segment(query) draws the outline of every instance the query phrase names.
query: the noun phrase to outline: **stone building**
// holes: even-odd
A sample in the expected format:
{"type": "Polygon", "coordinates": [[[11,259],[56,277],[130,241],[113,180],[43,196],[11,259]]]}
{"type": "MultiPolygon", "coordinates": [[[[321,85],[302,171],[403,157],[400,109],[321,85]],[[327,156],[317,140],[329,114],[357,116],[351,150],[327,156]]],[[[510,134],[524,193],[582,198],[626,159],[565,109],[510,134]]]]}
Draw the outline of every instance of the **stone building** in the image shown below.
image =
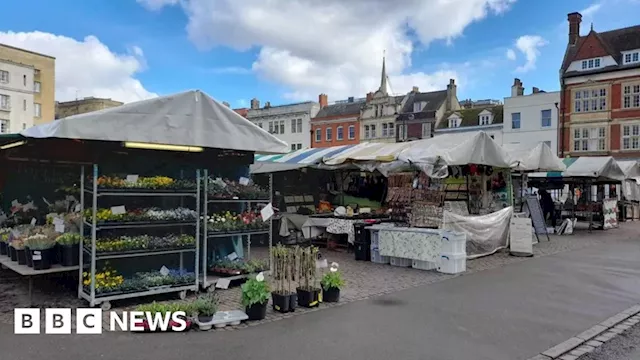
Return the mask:
{"type": "Polygon", "coordinates": [[[84,97],[86,98],[71,101],[61,102],[56,102],[56,112],[55,118],[60,119],[75,115],[96,111],[119,106],[124,103],[110,99],[90,97],[84,97]]]}

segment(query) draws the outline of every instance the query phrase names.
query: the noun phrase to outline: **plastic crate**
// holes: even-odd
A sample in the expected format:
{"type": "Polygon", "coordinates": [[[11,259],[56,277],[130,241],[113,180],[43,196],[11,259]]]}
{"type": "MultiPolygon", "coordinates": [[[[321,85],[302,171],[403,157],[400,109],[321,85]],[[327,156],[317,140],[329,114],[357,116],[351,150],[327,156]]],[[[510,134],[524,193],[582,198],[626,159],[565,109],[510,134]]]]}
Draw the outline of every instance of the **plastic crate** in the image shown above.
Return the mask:
{"type": "Polygon", "coordinates": [[[438,268],[438,264],[435,262],[424,261],[418,260],[412,260],[412,267],[421,270],[434,270],[438,268]]]}
{"type": "Polygon", "coordinates": [[[409,267],[412,265],[412,261],[411,259],[396,257],[390,257],[390,263],[392,266],[403,267],[409,267]]]}
{"type": "Polygon", "coordinates": [[[451,274],[456,274],[461,273],[466,271],[466,253],[450,254],[442,253],[440,257],[440,261],[438,265],[437,271],[442,273],[451,274]]]}
{"type": "Polygon", "coordinates": [[[377,250],[379,247],[379,230],[375,229],[377,230],[369,230],[371,233],[371,248],[373,251],[373,249],[377,250]]]}
{"type": "Polygon", "coordinates": [[[371,262],[375,263],[384,264],[389,264],[390,260],[388,256],[382,256],[380,255],[378,250],[372,248],[371,253],[371,262]]]}
{"type": "Polygon", "coordinates": [[[450,254],[455,254],[466,253],[466,235],[463,233],[443,232],[441,240],[441,253],[450,254]]]}

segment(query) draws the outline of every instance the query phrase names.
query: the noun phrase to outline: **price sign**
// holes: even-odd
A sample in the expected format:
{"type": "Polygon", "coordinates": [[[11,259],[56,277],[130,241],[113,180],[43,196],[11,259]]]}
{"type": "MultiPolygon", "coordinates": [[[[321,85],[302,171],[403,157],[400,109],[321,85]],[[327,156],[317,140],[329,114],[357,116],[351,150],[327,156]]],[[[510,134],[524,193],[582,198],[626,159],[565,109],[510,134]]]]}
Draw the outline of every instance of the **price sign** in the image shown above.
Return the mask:
{"type": "Polygon", "coordinates": [[[160,274],[164,276],[168,276],[170,272],[168,268],[167,267],[163,265],[160,270],[160,274]]]}
{"type": "Polygon", "coordinates": [[[37,222],[36,218],[32,218],[30,224],[33,226],[35,226],[37,222]]]}
{"type": "Polygon", "coordinates": [[[138,181],[139,175],[135,174],[129,174],[131,175],[127,175],[125,181],[128,183],[136,183],[138,181]]]}
{"type": "Polygon", "coordinates": [[[215,286],[217,288],[224,289],[228,289],[229,285],[230,285],[230,281],[229,279],[221,278],[222,279],[218,279],[215,286]]]}
{"type": "Polygon", "coordinates": [[[64,233],[65,228],[64,224],[55,224],[55,231],[59,233],[64,233]]]}
{"type": "Polygon", "coordinates": [[[260,213],[263,220],[263,221],[267,221],[268,220],[274,215],[274,211],[271,203],[270,203],[265,206],[265,207],[261,209],[260,213]]]}
{"type": "Polygon", "coordinates": [[[126,210],[124,205],[120,206],[117,206],[111,207],[111,211],[113,215],[115,215],[126,214],[126,210]]]}
{"type": "Polygon", "coordinates": [[[239,180],[239,184],[245,186],[249,185],[250,179],[249,179],[245,177],[241,177],[239,180]]]}

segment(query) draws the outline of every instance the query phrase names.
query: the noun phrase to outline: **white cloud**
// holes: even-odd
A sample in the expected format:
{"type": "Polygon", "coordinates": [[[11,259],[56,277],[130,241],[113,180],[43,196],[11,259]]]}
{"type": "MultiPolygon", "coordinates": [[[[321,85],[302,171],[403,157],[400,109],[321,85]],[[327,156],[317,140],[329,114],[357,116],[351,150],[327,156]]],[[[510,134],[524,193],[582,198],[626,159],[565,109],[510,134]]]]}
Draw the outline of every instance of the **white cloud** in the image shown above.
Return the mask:
{"type": "Polygon", "coordinates": [[[520,66],[516,68],[516,72],[520,72],[522,73],[530,71],[536,69],[536,62],[540,54],[539,48],[544,46],[548,44],[548,42],[540,36],[536,35],[525,35],[518,38],[515,44],[516,49],[518,50],[525,56],[526,60],[525,64],[520,66]]]}
{"type": "Polygon", "coordinates": [[[580,11],[583,17],[591,17],[600,10],[600,9],[602,5],[601,3],[595,3],[580,11]]]}
{"type": "Polygon", "coordinates": [[[36,31],[34,32],[0,32],[0,43],[6,44],[56,57],[56,100],[65,101],[87,96],[103,97],[125,102],[130,102],[157,96],[145,89],[141,82],[133,76],[143,70],[145,66],[142,49],[132,46],[130,54],[116,54],[94,36],[87,36],[81,42],[72,38],[36,31]]]}
{"type": "Polygon", "coordinates": [[[227,74],[244,75],[248,74],[252,72],[252,69],[234,66],[230,66],[232,67],[224,67],[208,69],[208,71],[217,74],[227,74]]]}
{"type": "Polygon", "coordinates": [[[467,26],[492,14],[499,14],[507,10],[516,0],[400,0],[393,2],[386,0],[299,0],[295,1],[283,0],[188,0],[174,1],[144,0],[146,6],[159,3],[180,4],[189,18],[187,29],[190,40],[200,48],[205,50],[217,46],[226,46],[242,51],[256,47],[260,49],[252,68],[261,77],[282,85],[289,90],[287,97],[298,99],[314,98],[321,92],[327,93],[333,100],[351,96],[363,96],[379,86],[381,59],[385,49],[387,56],[387,66],[394,92],[408,92],[414,84],[426,90],[431,88],[444,89],[448,83],[448,77],[460,75],[455,69],[437,66],[426,72],[412,72],[411,56],[415,46],[408,34],[409,29],[424,46],[436,40],[450,41],[462,35],[467,26]]]}
{"type": "Polygon", "coordinates": [[[514,50],[512,49],[508,49],[506,53],[506,57],[510,60],[516,60],[516,54],[514,50]]]}
{"type": "Polygon", "coordinates": [[[161,9],[165,6],[170,6],[178,4],[180,0],[136,0],[137,2],[146,8],[153,11],[157,11],[161,9]]]}

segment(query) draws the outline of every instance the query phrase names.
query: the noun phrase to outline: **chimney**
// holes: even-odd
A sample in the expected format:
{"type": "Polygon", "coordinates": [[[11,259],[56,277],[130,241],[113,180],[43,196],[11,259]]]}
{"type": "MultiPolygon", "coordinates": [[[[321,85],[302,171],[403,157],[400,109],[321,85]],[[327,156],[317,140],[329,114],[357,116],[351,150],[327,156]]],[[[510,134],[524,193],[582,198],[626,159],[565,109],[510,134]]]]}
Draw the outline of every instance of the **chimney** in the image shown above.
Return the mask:
{"type": "Polygon", "coordinates": [[[574,12],[569,14],[568,13],[569,31],[569,45],[576,45],[578,39],[580,35],[580,24],[582,20],[582,16],[579,12],[574,12]]]}
{"type": "Polygon", "coordinates": [[[457,87],[455,84],[455,80],[450,78],[450,82],[447,86],[447,97],[446,110],[449,111],[454,110],[454,105],[457,100],[457,87]]]}
{"type": "Polygon", "coordinates": [[[230,107],[230,104],[228,102],[224,101],[221,103],[227,107],[230,107]]]}
{"type": "Polygon", "coordinates": [[[260,107],[260,101],[258,99],[254,98],[251,101],[251,109],[259,109],[260,107]]]}
{"type": "Polygon", "coordinates": [[[319,102],[320,108],[323,108],[327,106],[328,104],[328,96],[325,94],[323,93],[319,95],[319,102]]]}
{"type": "Polygon", "coordinates": [[[349,103],[353,103],[354,101],[354,97],[348,97],[347,102],[349,103]]]}
{"type": "Polygon", "coordinates": [[[266,102],[265,103],[264,108],[267,109],[271,107],[271,105],[269,101],[268,101],[266,102]]]}
{"type": "Polygon", "coordinates": [[[417,93],[419,92],[419,87],[417,86],[413,86],[412,88],[412,92],[417,93]]]}
{"type": "Polygon", "coordinates": [[[533,87],[532,89],[532,93],[535,94],[539,93],[540,91],[541,90],[537,87],[533,87]]]}
{"type": "Polygon", "coordinates": [[[370,92],[366,94],[366,101],[368,102],[372,100],[373,98],[374,93],[372,92],[370,92]]]}
{"type": "Polygon", "coordinates": [[[515,77],[513,86],[511,88],[511,97],[523,96],[524,92],[524,88],[522,83],[520,79],[516,78],[515,77]]]}

